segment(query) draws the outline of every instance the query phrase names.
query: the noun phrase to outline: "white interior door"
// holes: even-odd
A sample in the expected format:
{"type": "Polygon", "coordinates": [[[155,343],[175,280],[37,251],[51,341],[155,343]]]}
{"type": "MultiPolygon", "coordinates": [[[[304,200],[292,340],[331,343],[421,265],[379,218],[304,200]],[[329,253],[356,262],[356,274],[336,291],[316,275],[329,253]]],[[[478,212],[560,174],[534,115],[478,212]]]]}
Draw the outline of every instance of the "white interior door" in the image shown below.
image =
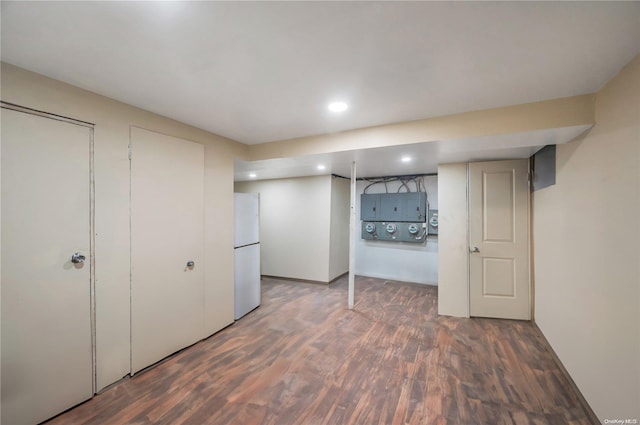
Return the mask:
{"type": "Polygon", "coordinates": [[[204,220],[204,145],[133,127],[131,131],[131,256],[132,374],[199,340],[204,334],[204,266],[203,262],[204,220]],[[194,266],[186,265],[193,260],[194,266]]]}
{"type": "Polygon", "coordinates": [[[530,320],[529,241],[528,231],[529,223],[528,160],[510,160],[506,161],[480,162],[469,164],[469,197],[470,287],[470,316],[530,320]]]}
{"type": "Polygon", "coordinates": [[[38,423],[93,396],[93,381],[90,285],[90,160],[91,128],[12,110],[2,109],[1,151],[2,229],[1,249],[2,315],[2,423],[15,425],[38,423]],[[86,256],[84,263],[73,264],[70,259],[76,251],[86,256]]]}

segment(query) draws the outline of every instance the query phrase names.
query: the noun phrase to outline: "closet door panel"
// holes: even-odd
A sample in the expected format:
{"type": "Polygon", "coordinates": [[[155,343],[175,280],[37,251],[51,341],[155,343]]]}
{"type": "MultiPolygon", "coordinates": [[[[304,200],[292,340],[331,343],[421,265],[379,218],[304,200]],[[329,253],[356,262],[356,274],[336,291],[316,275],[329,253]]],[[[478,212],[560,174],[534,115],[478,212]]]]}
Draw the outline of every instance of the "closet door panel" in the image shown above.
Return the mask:
{"type": "Polygon", "coordinates": [[[203,334],[204,310],[204,145],[138,128],[131,127],[131,291],[132,349],[132,374],[199,340],[203,334]]]}
{"type": "Polygon", "coordinates": [[[90,274],[91,263],[90,182],[91,128],[45,117],[2,108],[1,152],[2,234],[1,254],[2,268],[2,402],[2,423],[19,425],[40,422],[93,396],[93,381],[90,274]],[[84,256],[84,260],[79,256],[72,262],[74,253],[84,256]]]}

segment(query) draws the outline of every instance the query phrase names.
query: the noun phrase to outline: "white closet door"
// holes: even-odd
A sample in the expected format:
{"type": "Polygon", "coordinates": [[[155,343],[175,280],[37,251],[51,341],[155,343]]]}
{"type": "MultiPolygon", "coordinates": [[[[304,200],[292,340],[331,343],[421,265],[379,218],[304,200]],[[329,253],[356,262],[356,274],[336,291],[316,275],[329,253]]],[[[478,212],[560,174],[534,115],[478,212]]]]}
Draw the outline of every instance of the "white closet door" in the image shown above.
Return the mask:
{"type": "Polygon", "coordinates": [[[528,234],[529,216],[528,159],[469,163],[469,178],[470,306],[470,316],[530,320],[529,242],[528,234]]]}
{"type": "Polygon", "coordinates": [[[1,255],[2,267],[2,416],[1,423],[14,425],[38,423],[93,396],[90,303],[90,156],[91,130],[86,127],[17,111],[2,109],[1,155],[2,231],[1,255]],[[71,263],[72,255],[78,251],[87,258],[83,263],[71,263]]]}
{"type": "Polygon", "coordinates": [[[204,257],[203,253],[204,229],[204,145],[133,127],[131,131],[131,274],[132,374],[197,341],[204,335],[204,257]],[[191,261],[195,264],[191,267],[186,264],[191,261]]]}

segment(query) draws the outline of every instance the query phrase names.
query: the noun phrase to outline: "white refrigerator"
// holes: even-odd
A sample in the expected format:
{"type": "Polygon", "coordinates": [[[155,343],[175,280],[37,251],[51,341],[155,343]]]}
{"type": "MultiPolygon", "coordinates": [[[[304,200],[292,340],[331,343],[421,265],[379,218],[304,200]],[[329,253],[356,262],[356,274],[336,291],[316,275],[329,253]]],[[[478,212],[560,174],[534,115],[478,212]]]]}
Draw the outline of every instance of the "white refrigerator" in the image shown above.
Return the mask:
{"type": "Polygon", "coordinates": [[[259,230],[259,194],[241,193],[234,193],[234,200],[234,258],[235,282],[234,291],[235,295],[234,316],[236,321],[260,305],[261,298],[260,277],[260,253],[259,230]]]}

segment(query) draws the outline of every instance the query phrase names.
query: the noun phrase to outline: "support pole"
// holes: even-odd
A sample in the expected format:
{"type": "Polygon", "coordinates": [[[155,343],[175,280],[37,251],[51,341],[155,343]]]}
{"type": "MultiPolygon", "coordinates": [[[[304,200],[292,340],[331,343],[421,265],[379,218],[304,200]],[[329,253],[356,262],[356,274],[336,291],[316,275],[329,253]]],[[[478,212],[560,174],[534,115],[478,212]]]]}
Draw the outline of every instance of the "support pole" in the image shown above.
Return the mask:
{"type": "Polygon", "coordinates": [[[355,243],[356,221],[355,219],[356,215],[356,162],[352,160],[351,167],[351,179],[350,214],[350,223],[349,230],[350,228],[349,241],[349,267],[348,290],[348,309],[352,310],[354,305],[354,288],[355,276],[354,272],[355,266],[355,243]]]}

